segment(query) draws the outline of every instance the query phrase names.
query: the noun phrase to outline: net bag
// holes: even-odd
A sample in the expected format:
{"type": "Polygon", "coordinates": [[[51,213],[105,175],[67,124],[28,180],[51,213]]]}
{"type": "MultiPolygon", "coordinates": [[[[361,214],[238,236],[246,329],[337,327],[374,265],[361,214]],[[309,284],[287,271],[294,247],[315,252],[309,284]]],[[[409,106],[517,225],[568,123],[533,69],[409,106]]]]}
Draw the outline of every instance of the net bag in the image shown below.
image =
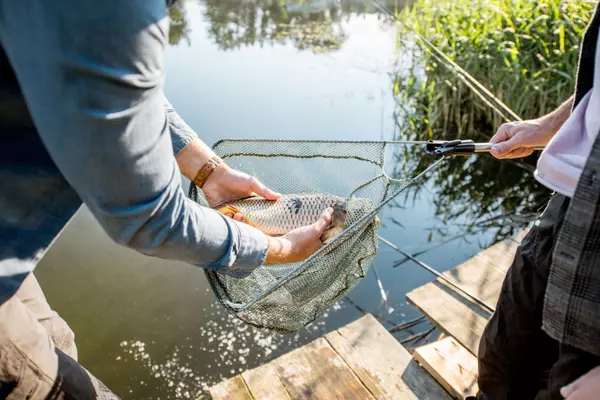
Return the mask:
{"type": "MultiPolygon", "coordinates": [[[[238,318],[254,326],[282,332],[298,331],[312,322],[345,295],[366,275],[378,249],[378,224],[377,213],[384,205],[416,179],[396,180],[386,175],[384,168],[385,142],[261,140],[226,139],[215,144],[214,151],[231,167],[256,177],[268,187],[283,194],[316,194],[344,198],[348,207],[344,231],[308,259],[298,263],[271,265],[263,265],[244,278],[236,278],[205,268],[205,273],[212,289],[221,304],[238,318]]],[[[191,183],[189,197],[203,206],[209,206],[201,190],[191,183]]]]}

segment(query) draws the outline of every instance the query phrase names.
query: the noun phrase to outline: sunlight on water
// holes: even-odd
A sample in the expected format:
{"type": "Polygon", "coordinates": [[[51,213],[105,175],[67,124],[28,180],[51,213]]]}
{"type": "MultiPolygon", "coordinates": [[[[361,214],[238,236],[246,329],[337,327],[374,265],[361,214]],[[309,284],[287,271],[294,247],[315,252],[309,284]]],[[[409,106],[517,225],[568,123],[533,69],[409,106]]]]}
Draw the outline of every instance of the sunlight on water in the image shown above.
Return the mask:
{"type": "MultiPolygon", "coordinates": [[[[220,304],[214,303],[210,305],[209,315],[214,318],[201,327],[195,341],[200,344],[174,346],[171,353],[158,359],[153,354],[154,343],[148,344],[139,340],[126,340],[121,342],[122,353],[114,360],[124,364],[122,369],[126,370],[129,363],[135,363],[145,369],[149,374],[151,381],[139,381],[138,386],[160,387],[162,392],[167,393],[166,397],[155,397],[169,399],[210,399],[209,388],[220,381],[252,368],[248,365],[251,358],[253,364],[260,364],[273,358],[273,354],[281,347],[295,348],[305,341],[306,332],[283,334],[274,333],[254,328],[222,310],[220,304]],[[229,371],[215,375],[204,372],[213,369],[229,371]],[[196,349],[194,357],[189,353],[196,349]]],[[[344,308],[343,304],[337,303],[317,321],[307,327],[307,331],[322,334],[325,322],[330,313],[336,313],[344,308]]],[[[132,394],[135,389],[129,389],[132,394]]]]}

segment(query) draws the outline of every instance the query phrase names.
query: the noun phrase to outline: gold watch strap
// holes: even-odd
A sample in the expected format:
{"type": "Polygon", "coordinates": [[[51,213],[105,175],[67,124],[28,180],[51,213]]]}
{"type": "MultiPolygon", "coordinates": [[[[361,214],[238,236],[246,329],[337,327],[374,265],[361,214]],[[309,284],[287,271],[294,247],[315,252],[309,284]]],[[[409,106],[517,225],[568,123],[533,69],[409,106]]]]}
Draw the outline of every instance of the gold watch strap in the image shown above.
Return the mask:
{"type": "Polygon", "coordinates": [[[202,187],[210,175],[219,165],[223,163],[223,161],[219,156],[214,156],[205,163],[198,173],[194,180],[194,184],[199,187],[202,188],[202,187]]]}

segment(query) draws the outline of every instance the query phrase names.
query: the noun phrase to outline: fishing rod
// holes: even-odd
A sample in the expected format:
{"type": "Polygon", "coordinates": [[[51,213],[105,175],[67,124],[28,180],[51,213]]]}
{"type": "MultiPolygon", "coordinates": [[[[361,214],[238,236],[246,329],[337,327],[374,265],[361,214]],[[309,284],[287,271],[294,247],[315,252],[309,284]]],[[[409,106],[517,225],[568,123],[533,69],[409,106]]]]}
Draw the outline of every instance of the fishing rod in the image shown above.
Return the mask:
{"type": "MultiPolygon", "coordinates": [[[[492,143],[476,143],[472,140],[458,140],[443,141],[439,140],[419,141],[385,141],[386,144],[399,145],[424,145],[426,153],[433,156],[438,157],[463,156],[468,156],[475,153],[489,153],[494,144],[492,143]]],[[[545,146],[536,146],[532,148],[537,151],[543,150],[545,146]]]]}
{"type": "Polygon", "coordinates": [[[402,254],[406,257],[410,259],[418,265],[435,275],[443,281],[468,297],[473,301],[478,304],[483,308],[487,310],[492,313],[496,310],[487,304],[486,302],[471,294],[462,288],[458,283],[451,279],[443,275],[431,267],[420,260],[405,252],[392,243],[381,236],[378,236],[380,241],[390,247],[394,250],[402,254]]]}

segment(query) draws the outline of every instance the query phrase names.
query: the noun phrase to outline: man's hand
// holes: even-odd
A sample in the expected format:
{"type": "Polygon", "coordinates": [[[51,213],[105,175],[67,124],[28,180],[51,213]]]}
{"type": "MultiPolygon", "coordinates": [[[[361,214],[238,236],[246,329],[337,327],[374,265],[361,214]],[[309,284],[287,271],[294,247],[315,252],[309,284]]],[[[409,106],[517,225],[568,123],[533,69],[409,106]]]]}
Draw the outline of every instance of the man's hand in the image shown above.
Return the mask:
{"type": "MultiPolygon", "coordinates": [[[[255,195],[261,196],[268,200],[277,200],[281,195],[267,188],[255,178],[231,168],[225,164],[222,164],[212,172],[205,182],[202,189],[211,208],[213,208],[227,202],[255,195]]],[[[201,168],[215,153],[205,144],[199,139],[195,139],[176,155],[177,163],[183,175],[193,181],[201,168]]],[[[241,219],[241,216],[237,216],[236,219],[241,219]]]]}
{"type": "Polygon", "coordinates": [[[563,397],[568,400],[594,400],[599,398],[600,390],[600,367],[596,367],[572,383],[562,388],[560,392],[563,397]]]}
{"type": "Polygon", "coordinates": [[[216,168],[206,181],[202,189],[209,204],[213,208],[228,202],[248,197],[257,195],[269,200],[275,200],[280,199],[281,195],[264,186],[259,180],[254,177],[233,169],[225,164],[221,164],[218,168],[216,168]]]}
{"type": "Polygon", "coordinates": [[[533,153],[535,146],[545,146],[552,138],[569,117],[575,96],[572,96],[553,112],[538,119],[504,124],[500,127],[495,135],[491,138],[490,142],[495,144],[491,149],[491,154],[498,159],[519,158],[527,156],[533,153]]]}
{"type": "Polygon", "coordinates": [[[314,224],[293,230],[281,237],[269,237],[269,246],[265,264],[279,264],[303,261],[320,249],[324,245],[321,241],[321,236],[332,220],[333,208],[329,208],[321,214],[319,219],[314,224]]]}
{"type": "Polygon", "coordinates": [[[555,133],[542,119],[508,123],[502,125],[494,136],[489,141],[495,145],[491,148],[491,154],[498,159],[519,158],[527,156],[533,153],[535,146],[547,144],[555,133]]]}

